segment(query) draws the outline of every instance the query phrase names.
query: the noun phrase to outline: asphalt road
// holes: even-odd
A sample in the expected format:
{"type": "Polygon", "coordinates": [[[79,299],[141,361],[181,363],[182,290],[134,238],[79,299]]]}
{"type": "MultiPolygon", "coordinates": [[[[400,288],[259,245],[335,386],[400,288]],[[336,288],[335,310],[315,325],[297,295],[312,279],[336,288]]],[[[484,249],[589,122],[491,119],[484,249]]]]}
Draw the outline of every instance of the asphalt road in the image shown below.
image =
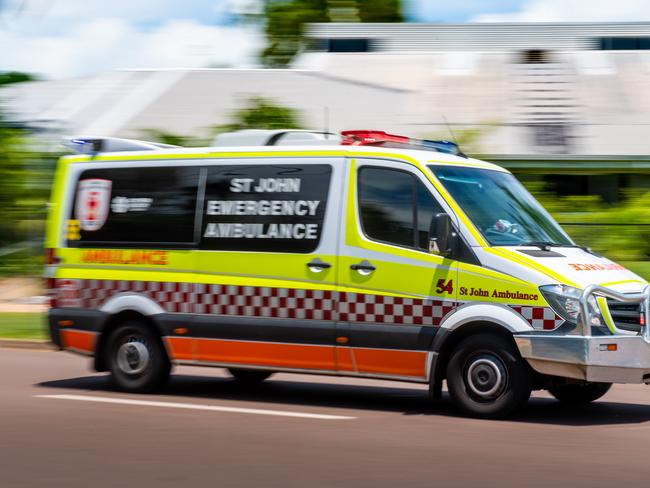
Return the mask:
{"type": "Polygon", "coordinates": [[[251,389],[239,387],[219,369],[179,368],[167,389],[158,395],[126,395],[111,390],[104,375],[89,372],[88,360],[65,352],[0,350],[0,487],[35,487],[206,486],[219,487],[376,487],[437,486],[624,487],[646,486],[650,475],[650,388],[642,385],[617,386],[600,402],[577,410],[567,409],[540,392],[531,400],[528,409],[515,419],[504,421],[482,421],[457,417],[446,396],[439,404],[429,404],[425,388],[417,385],[299,375],[278,374],[262,385],[251,389]]]}

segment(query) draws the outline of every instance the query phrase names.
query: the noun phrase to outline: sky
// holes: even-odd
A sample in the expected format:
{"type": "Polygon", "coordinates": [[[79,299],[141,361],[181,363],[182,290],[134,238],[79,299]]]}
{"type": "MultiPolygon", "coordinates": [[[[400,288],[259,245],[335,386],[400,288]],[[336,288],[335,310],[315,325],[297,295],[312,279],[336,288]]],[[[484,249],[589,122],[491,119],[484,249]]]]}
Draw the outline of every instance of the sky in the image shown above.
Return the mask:
{"type": "MultiPolygon", "coordinates": [[[[0,0],[0,71],[15,70],[31,72],[50,79],[76,77],[116,69],[235,67],[256,67],[256,55],[265,43],[258,25],[237,22],[238,14],[258,11],[261,0],[0,0]]],[[[410,22],[542,22],[577,21],[650,21],[650,0],[403,0],[405,13],[410,22]]]]}

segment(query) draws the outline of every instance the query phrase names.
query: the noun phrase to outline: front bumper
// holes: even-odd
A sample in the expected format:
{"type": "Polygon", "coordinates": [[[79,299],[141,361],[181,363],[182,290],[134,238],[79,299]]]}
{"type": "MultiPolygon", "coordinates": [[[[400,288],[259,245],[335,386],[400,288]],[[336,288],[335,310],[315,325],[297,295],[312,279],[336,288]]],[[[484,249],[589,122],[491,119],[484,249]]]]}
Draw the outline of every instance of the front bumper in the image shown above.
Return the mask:
{"type": "Polygon", "coordinates": [[[607,335],[592,335],[592,319],[587,303],[588,297],[592,294],[632,303],[643,303],[646,325],[649,319],[650,288],[646,287],[642,293],[633,295],[624,295],[599,286],[590,286],[584,290],[581,300],[581,310],[579,324],[569,334],[545,333],[536,332],[515,334],[515,341],[521,355],[535,371],[543,374],[595,382],[622,383],[643,383],[650,384],[650,331],[647,324],[639,335],[632,335],[628,332],[619,330],[604,316],[610,331],[607,335]]]}
{"type": "Polygon", "coordinates": [[[535,371],[543,374],[578,379],[593,382],[624,383],[650,383],[650,344],[640,336],[603,336],[595,337],[547,335],[546,334],[515,335],[515,340],[521,354],[535,371]]]}

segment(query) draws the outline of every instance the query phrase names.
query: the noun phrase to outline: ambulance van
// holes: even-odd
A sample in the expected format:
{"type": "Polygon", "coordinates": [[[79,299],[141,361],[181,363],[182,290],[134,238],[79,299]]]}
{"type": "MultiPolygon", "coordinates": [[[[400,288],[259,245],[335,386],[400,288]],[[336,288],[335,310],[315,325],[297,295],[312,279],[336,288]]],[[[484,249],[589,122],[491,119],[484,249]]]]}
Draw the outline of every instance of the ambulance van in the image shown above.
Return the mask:
{"type": "Polygon", "coordinates": [[[164,385],[174,364],[226,368],[238,382],[256,383],[278,371],[428,383],[432,398],[439,398],[445,380],[452,402],[466,415],[493,418],[506,416],[525,405],[533,389],[546,389],[561,402],[582,403],[599,399],[615,383],[650,383],[649,287],[645,280],[615,263],[575,243],[511,174],[501,167],[465,156],[453,143],[409,139],[376,131],[349,131],[333,139],[320,133],[306,144],[281,145],[284,134],[275,133],[260,146],[218,147],[203,149],[168,148],[130,140],[78,139],[72,142],[84,153],[62,157],[56,170],[47,227],[46,255],[51,304],[49,323],[52,340],[62,349],[92,356],[95,371],[109,371],[116,386],[127,392],[151,392],[164,385]]]}

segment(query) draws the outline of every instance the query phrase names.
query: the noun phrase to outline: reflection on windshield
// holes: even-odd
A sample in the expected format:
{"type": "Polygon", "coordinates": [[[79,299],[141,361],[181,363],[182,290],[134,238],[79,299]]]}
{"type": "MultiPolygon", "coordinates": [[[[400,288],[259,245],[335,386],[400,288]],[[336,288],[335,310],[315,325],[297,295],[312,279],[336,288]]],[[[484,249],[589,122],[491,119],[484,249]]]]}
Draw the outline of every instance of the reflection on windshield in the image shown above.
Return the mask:
{"type": "Polygon", "coordinates": [[[532,242],[556,243],[562,245],[572,245],[571,241],[559,226],[514,176],[508,173],[484,169],[448,166],[429,166],[432,171],[467,215],[479,229],[487,241],[492,245],[520,245],[532,242]]]}

